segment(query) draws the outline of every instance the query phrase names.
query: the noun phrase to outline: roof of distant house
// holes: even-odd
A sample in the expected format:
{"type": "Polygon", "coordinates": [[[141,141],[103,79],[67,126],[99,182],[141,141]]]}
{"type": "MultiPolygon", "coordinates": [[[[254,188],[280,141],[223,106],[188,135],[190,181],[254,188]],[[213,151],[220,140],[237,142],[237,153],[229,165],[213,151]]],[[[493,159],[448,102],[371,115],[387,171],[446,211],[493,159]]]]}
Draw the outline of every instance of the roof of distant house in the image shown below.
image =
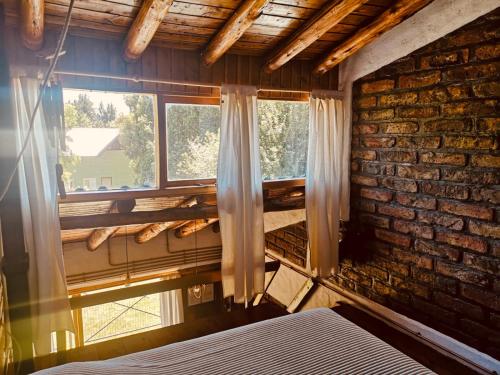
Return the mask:
{"type": "Polygon", "coordinates": [[[67,145],[72,154],[78,156],[97,156],[109,146],[119,135],[119,128],[72,128],[67,131],[67,145]]]}

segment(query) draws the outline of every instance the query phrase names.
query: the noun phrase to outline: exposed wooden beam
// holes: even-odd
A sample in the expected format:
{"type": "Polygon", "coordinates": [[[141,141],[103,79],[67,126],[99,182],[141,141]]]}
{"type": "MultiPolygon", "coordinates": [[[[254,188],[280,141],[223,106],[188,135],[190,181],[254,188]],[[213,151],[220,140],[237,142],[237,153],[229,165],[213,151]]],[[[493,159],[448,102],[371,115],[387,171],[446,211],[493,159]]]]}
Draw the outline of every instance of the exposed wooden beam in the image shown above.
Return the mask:
{"type": "MultiPolygon", "coordinates": [[[[96,215],[70,216],[61,217],[60,220],[62,230],[78,229],[127,225],[136,224],[143,224],[174,221],[218,218],[217,206],[211,206],[209,207],[168,208],[164,210],[154,211],[137,211],[129,213],[101,214],[96,215]]],[[[264,207],[264,212],[277,211],[281,211],[304,208],[304,199],[296,198],[296,200],[286,203],[282,203],[276,200],[265,202],[264,207]]]]}
{"type": "Polygon", "coordinates": [[[151,41],[173,2],[173,0],[145,0],[142,5],[135,19],[128,32],[124,45],[124,50],[123,54],[125,59],[129,61],[137,59],[145,50],[151,41]]]}
{"type": "Polygon", "coordinates": [[[44,0],[20,0],[21,28],[21,35],[23,43],[26,47],[32,50],[38,50],[43,46],[44,26],[44,0]]]}
{"type": "Polygon", "coordinates": [[[203,62],[208,66],[212,65],[214,63],[235,43],[260,15],[263,9],[270,0],[244,0],[224,25],[210,41],[202,55],[203,62]]]}
{"type": "Polygon", "coordinates": [[[313,72],[315,74],[324,74],[363,47],[368,44],[383,33],[389,30],[431,2],[433,0],[399,0],[374,21],[368,25],[357,31],[354,35],[334,49],[324,58],[318,63],[313,72]]]}
{"type": "Polygon", "coordinates": [[[179,238],[184,238],[201,230],[213,224],[219,220],[212,217],[212,219],[201,219],[190,221],[179,227],[175,231],[175,236],[179,238]]]}
{"type": "MultiPolygon", "coordinates": [[[[106,228],[97,229],[92,232],[87,239],[87,249],[90,251],[94,251],[104,242],[115,233],[119,230],[119,227],[104,227],[106,228]]],[[[135,206],[135,201],[133,198],[132,200],[114,201],[111,206],[109,210],[110,214],[131,212],[135,206]]]]}
{"type": "Polygon", "coordinates": [[[275,71],[312,44],[345,18],[348,15],[369,0],[331,0],[316,13],[281,45],[273,52],[267,60],[264,69],[267,73],[275,71]]]}
{"type": "MultiPolygon", "coordinates": [[[[139,232],[135,236],[135,241],[140,244],[144,243],[157,236],[162,232],[166,230],[175,229],[189,222],[190,221],[170,221],[172,222],[155,223],[151,224],[139,232]]],[[[176,207],[192,207],[198,203],[197,197],[191,197],[180,204],[176,207]]]]}

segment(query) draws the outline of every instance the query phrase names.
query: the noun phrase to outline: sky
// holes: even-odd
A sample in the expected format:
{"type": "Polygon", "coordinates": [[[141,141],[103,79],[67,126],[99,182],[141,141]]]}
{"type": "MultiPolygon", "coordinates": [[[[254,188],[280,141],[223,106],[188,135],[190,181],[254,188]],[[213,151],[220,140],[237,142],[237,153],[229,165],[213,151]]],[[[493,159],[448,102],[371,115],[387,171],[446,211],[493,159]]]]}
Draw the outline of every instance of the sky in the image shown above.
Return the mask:
{"type": "Polygon", "coordinates": [[[105,106],[110,103],[114,105],[117,111],[117,115],[122,114],[126,115],[129,114],[129,109],[122,98],[127,94],[113,92],[95,91],[86,90],[68,89],[63,90],[64,101],[65,103],[73,101],[77,99],[79,94],[84,93],[89,97],[94,104],[94,106],[96,109],[101,101],[105,106]]]}

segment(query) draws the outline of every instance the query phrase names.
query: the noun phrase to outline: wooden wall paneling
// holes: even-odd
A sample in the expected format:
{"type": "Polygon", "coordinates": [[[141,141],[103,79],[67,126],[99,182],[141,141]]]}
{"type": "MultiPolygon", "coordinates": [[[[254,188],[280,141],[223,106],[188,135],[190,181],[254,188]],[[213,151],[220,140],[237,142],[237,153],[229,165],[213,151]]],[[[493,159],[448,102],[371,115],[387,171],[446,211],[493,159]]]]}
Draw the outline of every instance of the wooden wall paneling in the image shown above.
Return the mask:
{"type": "MultiPolygon", "coordinates": [[[[147,48],[142,55],[142,65],[141,63],[142,76],[148,76],[146,77],[156,76],[158,71],[157,66],[157,48],[147,48]]],[[[143,89],[147,92],[157,92],[157,87],[156,83],[144,82],[143,85],[143,89]]]]}
{"type": "MultiPolygon", "coordinates": [[[[163,48],[157,48],[157,52],[156,56],[157,60],[157,77],[161,79],[171,79],[171,70],[172,66],[171,61],[171,49],[163,48]]],[[[161,92],[168,92],[172,91],[171,85],[165,84],[158,84],[157,89],[161,92]]]]}
{"type": "MultiPolygon", "coordinates": [[[[189,81],[200,81],[200,68],[199,70],[201,64],[199,56],[197,54],[189,52],[185,52],[185,73],[184,78],[189,81]]],[[[199,87],[187,86],[186,89],[186,94],[190,95],[199,96],[199,87]]]]}
{"type": "MultiPolygon", "coordinates": [[[[108,51],[109,72],[116,72],[116,74],[126,74],[126,65],[125,61],[121,57],[121,46],[117,43],[113,41],[107,41],[106,46],[106,51],[108,51]]],[[[111,79],[108,79],[106,83],[111,90],[118,90],[123,89],[124,83],[123,81],[111,79]]]]}

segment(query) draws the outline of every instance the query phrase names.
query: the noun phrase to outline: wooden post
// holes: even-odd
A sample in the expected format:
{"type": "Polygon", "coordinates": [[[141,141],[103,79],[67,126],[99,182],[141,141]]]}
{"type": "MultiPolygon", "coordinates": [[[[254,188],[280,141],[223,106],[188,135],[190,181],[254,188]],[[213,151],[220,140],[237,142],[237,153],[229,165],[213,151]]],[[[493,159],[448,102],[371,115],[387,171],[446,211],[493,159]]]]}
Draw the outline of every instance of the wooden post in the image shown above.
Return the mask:
{"type": "MultiPolygon", "coordinates": [[[[13,346],[14,361],[20,363],[20,373],[30,373],[34,371],[33,360],[31,318],[29,289],[27,273],[28,269],[28,256],[24,244],[23,224],[21,213],[20,190],[17,172],[4,199],[0,204],[0,217],[2,246],[4,255],[2,269],[6,278],[7,302],[8,301],[11,332],[18,344],[13,346]]],[[[3,156],[0,160],[0,185],[2,189],[7,183],[8,176],[15,164],[16,150],[13,140],[14,128],[10,102],[11,94],[9,83],[9,69],[4,38],[6,33],[3,22],[4,18],[2,3],[0,6],[0,114],[0,133],[4,135],[0,139],[0,148],[3,156]]]]}
{"type": "Polygon", "coordinates": [[[21,0],[20,2],[21,24],[21,34],[24,46],[32,50],[38,50],[43,46],[44,26],[44,0],[21,0]]]}

